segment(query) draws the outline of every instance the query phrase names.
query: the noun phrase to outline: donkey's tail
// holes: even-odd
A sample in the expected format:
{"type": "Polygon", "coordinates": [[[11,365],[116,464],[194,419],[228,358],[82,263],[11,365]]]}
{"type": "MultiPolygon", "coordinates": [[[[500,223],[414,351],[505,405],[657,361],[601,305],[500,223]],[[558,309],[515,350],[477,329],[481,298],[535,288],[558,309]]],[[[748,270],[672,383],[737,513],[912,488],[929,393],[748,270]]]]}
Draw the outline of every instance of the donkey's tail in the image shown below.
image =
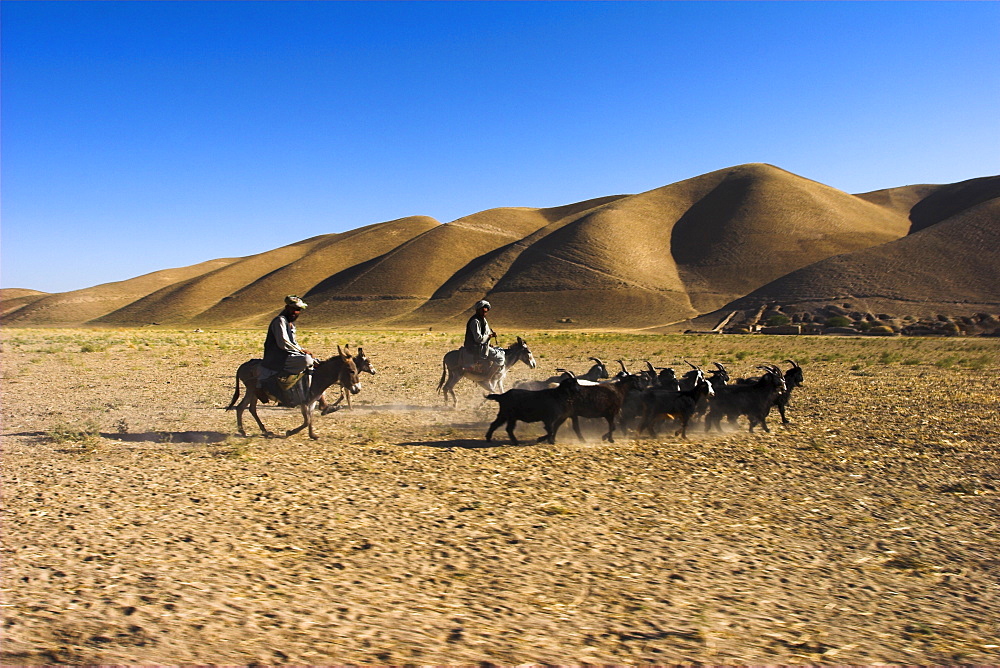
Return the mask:
{"type": "Polygon", "coordinates": [[[240,395],[240,384],[239,373],[237,372],[236,376],[235,389],[234,394],[230,403],[224,410],[232,410],[236,405],[240,395]]]}
{"type": "Polygon", "coordinates": [[[445,361],[443,358],[442,363],[442,375],[438,385],[435,392],[440,392],[445,384],[447,373],[447,366],[445,361]]]}

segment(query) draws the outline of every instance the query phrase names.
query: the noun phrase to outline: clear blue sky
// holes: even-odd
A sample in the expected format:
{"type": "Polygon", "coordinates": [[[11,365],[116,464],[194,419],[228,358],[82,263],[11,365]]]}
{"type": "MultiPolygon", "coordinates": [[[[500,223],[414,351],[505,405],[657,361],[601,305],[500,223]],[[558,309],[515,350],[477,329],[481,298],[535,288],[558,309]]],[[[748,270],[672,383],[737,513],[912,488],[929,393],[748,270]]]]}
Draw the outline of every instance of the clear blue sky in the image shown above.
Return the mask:
{"type": "Polygon", "coordinates": [[[1000,2],[45,2],[3,1],[2,12],[2,159],[1,285],[56,293],[217,258],[249,255],[311,237],[411,215],[428,215],[444,222],[494,206],[558,206],[599,196],[641,192],[731,165],[764,161],[845,191],[859,192],[918,183],[946,183],[1000,173],[1000,2]]]}

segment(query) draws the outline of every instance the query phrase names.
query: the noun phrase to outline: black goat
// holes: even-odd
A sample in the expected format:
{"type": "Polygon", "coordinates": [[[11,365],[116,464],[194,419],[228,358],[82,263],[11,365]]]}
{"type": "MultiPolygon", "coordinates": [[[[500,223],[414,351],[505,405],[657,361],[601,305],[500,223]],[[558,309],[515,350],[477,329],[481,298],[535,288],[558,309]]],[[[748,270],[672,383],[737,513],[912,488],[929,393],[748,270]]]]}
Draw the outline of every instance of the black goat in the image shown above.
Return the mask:
{"type": "Polygon", "coordinates": [[[783,377],[786,387],[785,391],[776,398],[775,403],[780,413],[783,424],[790,424],[786,416],[786,409],[790,401],[791,395],[794,388],[804,385],[804,379],[801,367],[792,360],[784,360],[791,364],[792,368],[784,372],[783,377]]]}
{"type": "Polygon", "coordinates": [[[574,399],[570,415],[572,419],[573,428],[580,441],[585,441],[579,426],[579,418],[604,418],[608,424],[608,432],[602,436],[602,440],[614,442],[613,436],[615,421],[620,413],[626,396],[631,390],[639,388],[642,381],[640,376],[630,374],[613,381],[594,385],[588,384],[581,384],[577,395],[574,399]]]}
{"type": "Polygon", "coordinates": [[[669,368],[659,368],[659,372],[656,378],[656,384],[661,389],[676,391],[680,391],[680,384],[676,376],[675,369],[667,367],[669,368]]]}
{"type": "MultiPolygon", "coordinates": [[[[790,401],[791,395],[794,388],[804,385],[804,378],[802,369],[797,363],[789,358],[786,362],[793,366],[782,374],[786,387],[785,391],[779,394],[775,400],[775,405],[778,409],[782,419],[782,424],[789,424],[786,414],[786,409],[790,401]]],[[[743,384],[752,383],[758,381],[760,377],[739,379],[736,383],[743,384]]]]}
{"type": "Polygon", "coordinates": [[[638,432],[648,431],[652,436],[656,436],[655,424],[660,420],[673,419],[679,423],[680,428],[676,433],[686,439],[686,425],[696,410],[699,402],[703,398],[711,398],[715,391],[700,369],[695,368],[692,389],[678,391],[655,389],[644,390],[640,396],[642,411],[642,421],[638,432]]]}
{"type": "Polygon", "coordinates": [[[512,389],[500,394],[488,394],[485,399],[497,401],[499,405],[498,415],[488,428],[485,439],[491,442],[493,431],[506,421],[506,430],[513,444],[519,445],[513,431],[517,421],[530,422],[543,422],[547,433],[538,439],[539,443],[545,439],[554,444],[557,430],[570,415],[573,400],[579,392],[579,382],[572,376],[561,381],[557,387],[539,390],[512,389]]]}
{"type": "Polygon", "coordinates": [[[765,421],[780,394],[786,391],[786,387],[781,370],[773,365],[757,367],[765,371],[764,375],[756,379],[750,379],[720,388],[711,402],[706,420],[706,431],[711,430],[714,424],[721,432],[721,419],[726,416],[730,423],[735,423],[739,416],[746,416],[750,421],[749,430],[751,434],[758,423],[766,432],[770,431],[765,421]]]}

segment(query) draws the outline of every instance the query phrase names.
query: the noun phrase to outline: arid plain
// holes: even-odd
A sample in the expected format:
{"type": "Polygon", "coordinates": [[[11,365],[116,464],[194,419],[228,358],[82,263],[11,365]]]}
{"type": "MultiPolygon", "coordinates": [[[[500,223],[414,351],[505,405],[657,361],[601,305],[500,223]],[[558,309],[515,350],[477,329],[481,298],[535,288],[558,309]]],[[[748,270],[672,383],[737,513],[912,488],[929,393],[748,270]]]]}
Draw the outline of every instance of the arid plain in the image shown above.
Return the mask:
{"type": "MultiPolygon", "coordinates": [[[[564,426],[555,444],[511,446],[502,430],[491,444],[482,437],[496,407],[466,380],[458,385],[459,408],[446,410],[436,392],[441,356],[460,341],[451,333],[340,332],[312,329],[304,317],[300,336],[314,352],[330,355],[339,343],[362,344],[378,370],[354,399],[354,408],[318,418],[320,439],[237,437],[234,414],[223,410],[233,394],[235,366],[259,352],[259,331],[220,331],[4,329],[2,333],[3,664],[599,664],[676,663],[747,664],[1000,664],[1000,452],[1000,339],[718,336],[503,332],[502,341],[522,333],[538,359],[538,369],[516,366],[510,379],[545,378],[558,366],[584,371],[590,357],[661,366],[723,362],[736,376],[754,373],[755,364],[796,359],[806,376],[792,401],[789,426],[772,416],[770,433],[705,433],[699,422],[686,441],[672,435],[599,441],[597,425],[583,444],[564,426]]],[[[298,425],[299,416],[290,409],[263,408],[260,416],[276,432],[298,425]]],[[[538,437],[539,425],[519,425],[519,436],[538,437]]]]}

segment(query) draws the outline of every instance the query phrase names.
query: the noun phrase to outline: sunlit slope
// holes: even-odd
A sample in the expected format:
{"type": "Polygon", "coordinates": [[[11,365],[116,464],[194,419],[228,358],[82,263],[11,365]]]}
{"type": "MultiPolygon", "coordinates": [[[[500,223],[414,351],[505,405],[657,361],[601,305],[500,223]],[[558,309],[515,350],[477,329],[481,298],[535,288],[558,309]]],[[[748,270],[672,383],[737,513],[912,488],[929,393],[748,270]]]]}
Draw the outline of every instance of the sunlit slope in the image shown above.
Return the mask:
{"type": "Polygon", "coordinates": [[[787,275],[726,306],[723,310],[751,309],[758,305],[774,303],[783,305],[837,303],[849,300],[857,309],[923,316],[939,313],[961,315],[983,312],[995,313],[1000,306],[1000,198],[995,198],[966,209],[955,215],[896,241],[856,252],[832,257],[787,275]]]}
{"type": "Polygon", "coordinates": [[[34,302],[49,296],[50,293],[43,292],[35,290],[18,288],[5,288],[0,290],[0,316],[5,316],[34,302]]]}
{"type": "Polygon", "coordinates": [[[318,285],[307,294],[312,321],[330,325],[348,325],[359,322],[382,322],[413,311],[423,304],[454,274],[475,259],[523,237],[546,225],[549,221],[541,210],[526,208],[502,208],[480,212],[428,230],[369,262],[348,268],[318,285]]]}
{"type": "Polygon", "coordinates": [[[499,280],[503,278],[523,252],[557,230],[589,213],[626,196],[619,195],[595,199],[564,206],[535,210],[548,223],[533,232],[471,260],[439,286],[430,299],[414,311],[393,319],[393,323],[401,326],[442,325],[454,325],[463,326],[469,315],[471,306],[485,295],[491,293],[499,280]]]}
{"type": "Polygon", "coordinates": [[[672,253],[696,309],[704,313],[789,272],[830,256],[873,246],[900,238],[908,232],[910,221],[898,213],[870,203],[843,192],[768,165],[746,165],[695,178],[689,186],[699,186],[703,193],[674,225],[671,243],[672,253]]]}
{"type": "Polygon", "coordinates": [[[494,301],[536,326],[565,319],[602,327],[642,327],[685,319],[719,306],[782,275],[828,256],[893,240],[907,233],[908,221],[899,214],[768,165],[754,164],[731,168],[619,200],[595,210],[539,241],[521,254],[490,294],[494,301]]]}
{"type": "Polygon", "coordinates": [[[972,179],[952,184],[938,185],[917,185],[886,189],[857,195],[860,198],[893,209],[911,219],[910,233],[914,233],[956,215],[966,209],[1000,196],[1000,175],[972,179]]]}
{"type": "Polygon", "coordinates": [[[438,223],[431,218],[419,217],[378,224],[339,234],[322,235],[273,250],[240,259],[216,271],[166,287],[99,319],[102,324],[142,323],[216,325],[256,325],[280,308],[286,294],[305,294],[316,284],[334,272],[371,258],[373,253],[383,252],[438,223]]]}
{"type": "MultiPolygon", "coordinates": [[[[162,270],[130,279],[63,293],[55,293],[34,301],[9,314],[4,314],[3,325],[58,326],[73,326],[92,321],[163,288],[187,281],[197,276],[203,275],[233,263],[235,259],[217,259],[186,267],[162,270]]],[[[127,324],[147,324],[132,322],[127,324]]]]}
{"type": "Polygon", "coordinates": [[[284,295],[299,293],[310,305],[303,323],[315,327],[462,327],[475,301],[485,296],[495,304],[490,319],[500,329],[596,328],[637,329],[664,327],[749,300],[826,300],[857,293],[888,301],[932,300],[942,304],[990,304],[996,289],[992,237],[998,216],[993,200],[1000,195],[1000,177],[993,176],[947,185],[915,185],[851,195],[767,164],[747,164],[719,170],[638,194],[609,196],[551,208],[510,207],[486,210],[444,224],[425,216],[409,217],[309,239],[244,258],[216,260],[68,293],[47,295],[24,290],[3,292],[3,325],[78,325],[232,327],[262,327],[281,307],[284,295]]]}

